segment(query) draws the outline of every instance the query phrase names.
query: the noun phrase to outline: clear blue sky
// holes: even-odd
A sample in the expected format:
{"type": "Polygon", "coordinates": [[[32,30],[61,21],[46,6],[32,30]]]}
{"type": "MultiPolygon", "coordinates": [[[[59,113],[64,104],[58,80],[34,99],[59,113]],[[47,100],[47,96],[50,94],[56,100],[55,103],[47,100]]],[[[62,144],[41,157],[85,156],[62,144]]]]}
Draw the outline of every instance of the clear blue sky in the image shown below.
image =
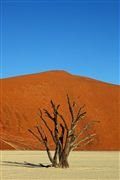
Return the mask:
{"type": "Polygon", "coordinates": [[[55,0],[44,1],[38,0],[2,0],[2,40],[2,53],[1,57],[2,67],[2,78],[26,74],[30,74],[50,70],[64,70],[77,75],[85,76],[111,83],[118,84],[119,82],[118,76],[119,74],[118,45],[119,40],[118,39],[118,1],[114,0],[92,0],[87,1],[75,0],[55,0]]]}

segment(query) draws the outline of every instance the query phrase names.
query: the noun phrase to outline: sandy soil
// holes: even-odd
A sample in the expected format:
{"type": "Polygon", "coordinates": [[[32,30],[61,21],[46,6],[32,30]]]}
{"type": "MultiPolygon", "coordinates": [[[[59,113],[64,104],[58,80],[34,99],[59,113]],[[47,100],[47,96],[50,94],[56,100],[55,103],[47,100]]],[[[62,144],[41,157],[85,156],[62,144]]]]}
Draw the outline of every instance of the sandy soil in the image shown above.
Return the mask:
{"type": "Polygon", "coordinates": [[[114,151],[110,152],[90,152],[86,151],[82,152],[72,152],[69,159],[70,167],[69,169],[49,168],[43,168],[28,166],[22,166],[24,161],[35,164],[42,163],[46,164],[49,163],[47,157],[46,152],[40,151],[0,151],[1,155],[1,164],[0,168],[1,172],[0,174],[1,176],[1,180],[31,180],[35,180],[39,179],[44,180],[44,179],[48,180],[69,179],[75,180],[73,179],[88,180],[109,180],[107,179],[115,180],[119,180],[119,164],[120,160],[119,158],[120,152],[114,151]],[[8,162],[2,162],[4,161],[10,161],[8,162]]]}

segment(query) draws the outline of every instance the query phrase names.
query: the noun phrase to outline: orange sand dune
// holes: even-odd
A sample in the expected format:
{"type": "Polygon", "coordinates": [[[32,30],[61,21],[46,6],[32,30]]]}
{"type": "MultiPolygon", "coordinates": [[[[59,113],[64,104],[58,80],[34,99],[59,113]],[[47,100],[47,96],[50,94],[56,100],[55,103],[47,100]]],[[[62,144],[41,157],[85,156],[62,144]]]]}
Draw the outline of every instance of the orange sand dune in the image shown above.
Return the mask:
{"type": "MultiPolygon", "coordinates": [[[[33,127],[39,119],[37,113],[39,108],[43,109],[44,108],[51,110],[50,104],[49,103],[52,98],[54,102],[61,104],[60,112],[66,117],[67,122],[69,122],[70,118],[68,114],[68,108],[66,102],[66,94],[69,94],[71,100],[75,100],[79,106],[86,105],[87,116],[86,119],[87,121],[92,120],[98,120],[101,122],[95,126],[92,130],[96,131],[98,135],[96,142],[83,148],[86,150],[120,150],[119,131],[119,97],[120,87],[118,86],[83,77],[72,75],[63,71],[50,71],[43,73],[10,78],[0,80],[1,84],[1,92],[0,103],[1,107],[0,116],[0,128],[1,130],[0,135],[1,149],[17,149],[21,150],[28,149],[43,149],[43,146],[29,133],[27,129],[33,127]]],[[[52,122],[48,121],[48,125],[52,126],[52,122]]],[[[50,138],[50,143],[52,148],[52,143],[50,138]]],[[[79,127],[83,126],[80,123],[79,127]]]]}

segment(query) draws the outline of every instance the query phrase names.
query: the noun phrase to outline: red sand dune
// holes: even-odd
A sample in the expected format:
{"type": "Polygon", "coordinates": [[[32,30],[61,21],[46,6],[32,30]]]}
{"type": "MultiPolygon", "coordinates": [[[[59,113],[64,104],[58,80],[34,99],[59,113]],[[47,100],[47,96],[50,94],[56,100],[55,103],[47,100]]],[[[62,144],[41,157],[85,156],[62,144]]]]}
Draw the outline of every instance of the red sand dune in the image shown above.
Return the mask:
{"type": "MultiPolygon", "coordinates": [[[[101,122],[95,125],[93,130],[98,134],[98,141],[83,148],[86,150],[120,150],[119,131],[119,97],[120,87],[118,86],[83,77],[72,75],[63,71],[50,71],[43,73],[10,78],[0,80],[1,84],[1,92],[0,103],[1,107],[0,116],[0,127],[1,131],[0,133],[1,149],[17,149],[21,150],[28,149],[43,149],[43,146],[29,133],[27,129],[33,127],[39,119],[38,115],[37,117],[38,108],[45,108],[51,111],[51,107],[49,103],[52,98],[55,103],[61,104],[60,112],[66,117],[67,123],[70,119],[68,113],[68,108],[66,102],[66,94],[68,93],[71,99],[76,101],[79,106],[86,104],[87,117],[86,118],[87,121],[92,120],[98,120],[101,122]]],[[[49,126],[51,123],[49,120],[49,126]]],[[[51,145],[52,143],[50,138],[51,145]]]]}

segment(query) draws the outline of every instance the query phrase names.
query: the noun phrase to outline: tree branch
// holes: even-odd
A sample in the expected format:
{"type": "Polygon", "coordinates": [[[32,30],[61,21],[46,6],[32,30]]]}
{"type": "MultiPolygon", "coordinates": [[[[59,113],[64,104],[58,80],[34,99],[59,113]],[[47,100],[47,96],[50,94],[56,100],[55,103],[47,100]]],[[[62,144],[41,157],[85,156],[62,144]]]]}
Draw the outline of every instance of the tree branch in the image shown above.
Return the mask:
{"type": "Polygon", "coordinates": [[[60,136],[59,139],[61,146],[62,150],[63,148],[64,141],[63,143],[64,138],[65,128],[62,124],[60,124],[62,131],[60,136]]]}
{"type": "Polygon", "coordinates": [[[98,123],[100,121],[90,121],[92,122],[88,122],[81,130],[76,136],[74,142],[74,143],[77,142],[77,141],[79,138],[81,134],[82,134],[93,125],[95,124],[93,123],[98,123]]]}
{"type": "Polygon", "coordinates": [[[63,116],[58,112],[58,116],[60,117],[63,122],[65,126],[65,128],[67,131],[68,133],[69,129],[68,126],[63,116]]]}
{"type": "MultiPolygon", "coordinates": [[[[42,133],[40,131],[38,126],[36,127],[43,141],[46,148],[49,159],[51,163],[53,163],[53,159],[51,155],[50,150],[48,146],[48,141],[46,136],[45,133],[44,134],[45,137],[43,137],[42,133]]],[[[44,132],[43,130],[41,126],[40,126],[43,132],[44,132]]]]}
{"type": "MultiPolygon", "coordinates": [[[[73,103],[73,107],[72,107],[69,96],[68,95],[67,93],[67,101],[69,109],[71,115],[72,121],[73,124],[74,120],[74,113],[73,111],[74,107],[73,109],[74,105],[74,101],[73,103]]],[[[71,123],[71,125],[72,125],[72,124],[71,123]]]]}
{"type": "Polygon", "coordinates": [[[45,143],[35,134],[32,130],[28,129],[29,132],[37,139],[43,144],[45,143]]]}
{"type": "Polygon", "coordinates": [[[43,109],[45,114],[47,115],[47,117],[53,121],[54,121],[54,119],[46,109],[43,109]]]}
{"type": "Polygon", "coordinates": [[[75,148],[79,147],[80,144],[88,140],[90,140],[91,137],[92,139],[95,135],[96,137],[96,133],[92,134],[91,134],[81,140],[76,144],[75,143],[72,147],[72,149],[77,149],[75,148]]]}
{"type": "Polygon", "coordinates": [[[54,142],[56,145],[56,140],[51,129],[49,127],[47,123],[44,119],[42,115],[42,112],[39,108],[40,114],[39,115],[41,119],[44,123],[48,130],[51,135],[54,142]]]}

